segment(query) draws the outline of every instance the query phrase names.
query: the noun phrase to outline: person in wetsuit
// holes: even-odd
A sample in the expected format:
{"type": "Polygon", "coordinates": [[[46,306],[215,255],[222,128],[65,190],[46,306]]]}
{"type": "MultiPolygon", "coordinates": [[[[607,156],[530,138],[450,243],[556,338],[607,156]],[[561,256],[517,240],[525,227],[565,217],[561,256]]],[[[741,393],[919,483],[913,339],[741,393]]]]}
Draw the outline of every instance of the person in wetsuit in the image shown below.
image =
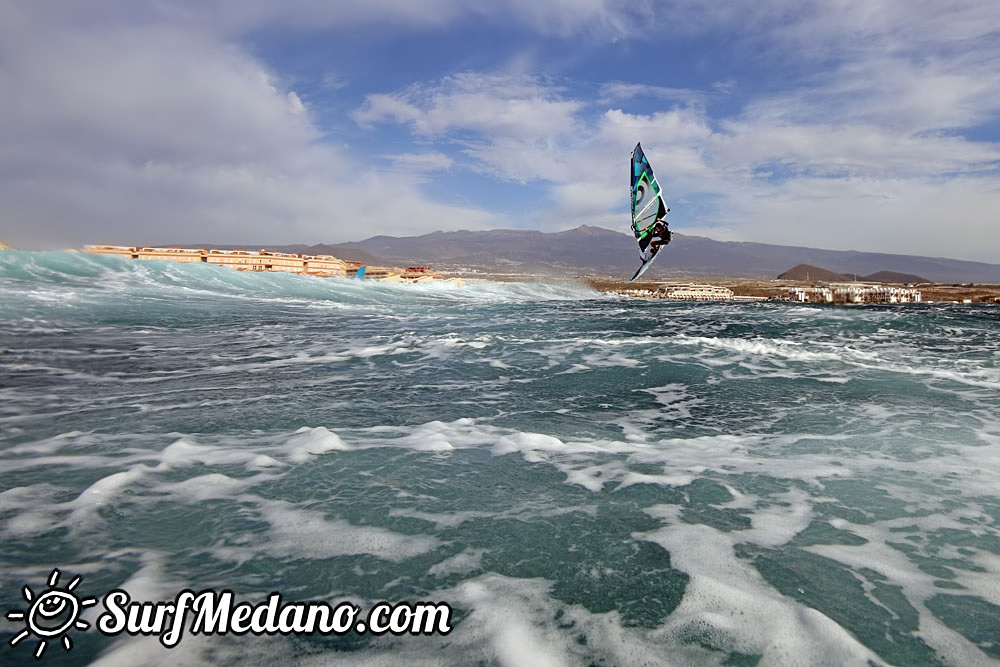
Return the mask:
{"type": "Polygon", "coordinates": [[[643,230],[638,240],[641,252],[645,252],[648,248],[650,252],[650,260],[658,251],[660,246],[668,244],[671,239],[671,234],[663,218],[658,218],[655,222],[643,230]]]}

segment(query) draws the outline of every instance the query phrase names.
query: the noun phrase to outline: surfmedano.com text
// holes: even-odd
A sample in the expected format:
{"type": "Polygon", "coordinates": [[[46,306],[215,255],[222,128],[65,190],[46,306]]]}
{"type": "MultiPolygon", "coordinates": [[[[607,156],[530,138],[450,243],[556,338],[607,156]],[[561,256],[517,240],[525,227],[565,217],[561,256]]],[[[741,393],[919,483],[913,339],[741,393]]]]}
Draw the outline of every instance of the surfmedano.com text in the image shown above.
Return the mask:
{"type": "Polygon", "coordinates": [[[189,629],[192,635],[274,635],[324,634],[343,635],[350,633],[381,635],[386,633],[419,635],[446,634],[450,632],[451,606],[443,602],[391,603],[383,602],[375,605],[364,615],[360,607],[349,602],[332,605],[323,601],[283,602],[280,592],[272,592],[265,601],[256,603],[236,602],[233,592],[207,590],[197,593],[189,589],[182,590],[172,602],[132,602],[127,592],[116,588],[101,599],[106,610],[98,619],[97,626],[102,634],[112,636],[120,634],[156,636],[165,647],[172,648],[181,642],[187,619],[191,619],[189,629]]]}

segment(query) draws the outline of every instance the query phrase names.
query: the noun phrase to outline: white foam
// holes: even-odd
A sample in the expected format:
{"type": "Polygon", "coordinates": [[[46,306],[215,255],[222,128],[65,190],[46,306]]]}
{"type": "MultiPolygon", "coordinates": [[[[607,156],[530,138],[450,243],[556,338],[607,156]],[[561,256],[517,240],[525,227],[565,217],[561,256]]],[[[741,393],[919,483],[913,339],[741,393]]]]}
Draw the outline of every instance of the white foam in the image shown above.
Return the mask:
{"type": "Polygon", "coordinates": [[[247,467],[252,470],[257,470],[283,466],[283,463],[267,455],[260,454],[255,456],[248,462],[247,467]]]}
{"type": "Polygon", "coordinates": [[[57,512],[53,510],[52,498],[58,493],[58,488],[47,483],[23,487],[16,487],[0,493],[0,512],[18,512],[1,523],[3,531],[13,538],[17,538],[50,530],[58,523],[56,516],[57,512]]]}
{"type": "Polygon", "coordinates": [[[452,574],[464,574],[482,569],[482,559],[487,550],[484,549],[468,549],[457,554],[434,565],[428,570],[428,574],[435,576],[444,576],[452,574]]]}
{"type": "MultiPolygon", "coordinates": [[[[217,664],[221,647],[232,647],[238,643],[241,655],[251,655],[246,645],[255,643],[252,637],[234,639],[228,637],[197,635],[185,631],[182,639],[174,648],[167,649],[160,642],[158,636],[136,636],[122,635],[91,664],[101,667],[131,667],[138,664],[167,667],[180,664],[191,665],[204,665],[217,664]]],[[[118,587],[128,592],[132,600],[138,602],[170,601],[186,586],[186,582],[176,580],[168,576],[163,554],[153,551],[142,551],[141,556],[142,567],[118,587]]],[[[83,616],[93,625],[99,612],[104,606],[98,605],[83,616]]]]}
{"type": "Polygon", "coordinates": [[[177,483],[160,485],[156,490],[169,492],[181,502],[192,503],[197,503],[212,499],[229,498],[234,498],[245,492],[249,488],[263,481],[257,477],[237,479],[218,473],[211,473],[191,478],[177,483]]]}
{"type": "Polygon", "coordinates": [[[158,454],[159,463],[157,471],[186,468],[198,464],[215,466],[234,465],[241,465],[251,469],[281,465],[278,461],[272,458],[247,449],[232,446],[212,445],[203,445],[193,442],[187,438],[180,438],[169,445],[158,454]]]}
{"type": "Polygon", "coordinates": [[[514,452],[521,452],[527,461],[536,462],[542,459],[536,455],[540,451],[566,451],[565,443],[556,437],[535,433],[517,432],[508,435],[504,435],[497,439],[491,450],[496,455],[502,455],[514,452]]]}
{"type": "Polygon", "coordinates": [[[11,488],[0,492],[0,512],[4,512],[24,509],[30,507],[46,505],[50,503],[52,498],[58,491],[58,487],[50,483],[40,483],[29,486],[11,488]]]}
{"type": "Polygon", "coordinates": [[[74,512],[82,515],[92,513],[98,508],[110,503],[127,488],[132,486],[146,475],[150,468],[144,465],[136,465],[124,471],[114,473],[100,479],[92,484],[73,501],[69,505],[74,508],[74,512]]]}
{"type": "Polygon", "coordinates": [[[672,566],[691,576],[680,604],[657,633],[665,639],[679,643],[692,634],[710,637],[714,646],[721,650],[761,655],[761,665],[827,665],[881,663],[877,655],[857,641],[849,632],[816,610],[805,607],[775,591],[749,563],[736,557],[734,551],[735,541],[744,539],[741,533],[727,534],[704,525],[679,522],[677,506],[662,506],[652,512],[663,519],[671,519],[671,524],[655,531],[635,536],[661,545],[670,552],[672,566]]]}
{"type": "MultiPolygon", "coordinates": [[[[302,427],[296,431],[283,448],[287,453],[288,459],[294,463],[304,463],[314,456],[333,451],[348,451],[352,448],[335,433],[324,427],[302,427]]],[[[258,460],[257,465],[261,465],[258,460]]]]}
{"type": "Polygon", "coordinates": [[[603,352],[597,353],[583,354],[583,360],[584,364],[589,367],[621,367],[632,368],[639,367],[643,365],[640,361],[627,357],[619,352],[603,352]]]}
{"type": "Polygon", "coordinates": [[[445,452],[455,449],[449,438],[452,430],[443,422],[436,421],[421,425],[414,429],[412,434],[399,439],[398,442],[408,444],[414,449],[422,451],[445,452]]]}
{"type": "MultiPolygon", "coordinates": [[[[857,569],[874,569],[887,578],[890,585],[900,586],[908,601],[919,610],[919,634],[923,641],[943,654],[956,664],[971,665],[996,664],[967,639],[938,620],[924,605],[925,600],[943,591],[933,586],[932,577],[921,571],[901,552],[886,543],[889,538],[885,526],[850,525],[850,531],[868,540],[865,544],[852,546],[838,545],[811,545],[807,550],[857,569]]],[[[985,597],[995,604],[1000,603],[997,595],[1000,590],[996,574],[1000,571],[998,567],[987,574],[963,572],[959,579],[972,586],[966,586],[976,596],[985,597]]],[[[875,604],[882,604],[870,596],[870,600],[875,604]]],[[[1000,565],[1000,558],[994,566],[1000,565]]]]}
{"type": "Polygon", "coordinates": [[[542,667],[587,664],[644,665],[651,667],[697,664],[719,664],[720,654],[687,642],[665,642],[655,631],[624,627],[618,612],[592,613],[577,605],[568,605],[552,598],[550,592],[551,582],[541,579],[519,579],[488,573],[463,582],[451,589],[436,591],[432,597],[448,601],[453,607],[470,610],[462,622],[448,636],[383,638],[368,648],[349,655],[330,653],[309,660],[309,665],[395,665],[403,662],[416,665],[463,664],[494,664],[507,666],[536,665],[542,667]]]}
{"type": "Polygon", "coordinates": [[[773,357],[795,361],[813,362],[822,361],[839,361],[843,355],[831,352],[815,352],[807,349],[803,343],[788,340],[759,338],[753,339],[731,338],[720,338],[680,335],[671,340],[682,345],[691,345],[729,351],[744,355],[751,355],[757,357],[773,357]]]}
{"type": "Polygon", "coordinates": [[[431,551],[440,545],[439,539],[425,535],[408,535],[373,526],[358,526],[338,518],[329,518],[322,513],[298,508],[290,503],[282,501],[259,500],[259,513],[271,526],[265,538],[254,548],[276,556],[319,559],[340,556],[367,554],[386,560],[397,562],[431,551]]]}
{"type": "Polygon", "coordinates": [[[480,445],[488,440],[490,429],[477,427],[474,419],[462,418],[451,422],[444,422],[436,420],[419,425],[409,430],[407,435],[393,440],[393,444],[405,446],[419,451],[442,452],[447,452],[459,447],[467,447],[480,445]]]}
{"type": "Polygon", "coordinates": [[[398,516],[414,518],[434,524],[437,530],[446,529],[452,529],[466,522],[481,518],[494,518],[499,515],[493,511],[475,511],[471,510],[443,513],[445,512],[423,512],[409,508],[400,508],[396,507],[389,510],[389,516],[397,517],[398,516]]]}
{"type": "Polygon", "coordinates": [[[512,601],[509,593],[495,591],[501,581],[495,577],[488,577],[480,580],[463,583],[458,590],[463,602],[472,606],[471,624],[491,628],[488,638],[493,655],[500,665],[507,667],[553,666],[574,664],[564,647],[566,638],[554,632],[551,627],[547,628],[531,622],[525,615],[526,610],[532,611],[526,600],[512,601]]]}
{"type": "Polygon", "coordinates": [[[585,372],[592,369],[588,366],[578,363],[574,363],[567,369],[559,372],[558,374],[569,374],[585,372]]]}
{"type": "Polygon", "coordinates": [[[5,453],[18,455],[19,457],[43,455],[53,455],[66,447],[87,442],[95,442],[93,437],[78,431],[70,431],[44,439],[20,444],[4,449],[5,453]]]}

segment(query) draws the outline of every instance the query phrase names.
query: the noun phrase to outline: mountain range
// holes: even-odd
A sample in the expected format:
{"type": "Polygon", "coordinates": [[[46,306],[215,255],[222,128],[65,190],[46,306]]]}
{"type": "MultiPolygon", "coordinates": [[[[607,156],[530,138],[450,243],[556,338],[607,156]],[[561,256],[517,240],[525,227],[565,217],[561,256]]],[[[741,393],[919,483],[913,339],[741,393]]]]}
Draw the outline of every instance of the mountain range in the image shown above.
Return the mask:
{"type": "Polygon", "coordinates": [[[833,282],[862,280],[870,282],[893,283],[911,283],[916,284],[934,282],[920,276],[892,271],[880,271],[869,275],[847,274],[841,274],[818,267],[806,264],[800,264],[776,277],[780,279],[800,281],[812,281],[833,282]]]}
{"type": "MultiPolygon", "coordinates": [[[[528,273],[569,277],[586,276],[624,278],[630,277],[640,263],[634,236],[597,227],[582,226],[567,231],[550,233],[531,230],[441,231],[414,237],[375,236],[362,241],[338,244],[269,246],[272,250],[325,254],[376,265],[429,265],[442,270],[473,270],[489,273],[528,273]]],[[[909,275],[940,283],[1000,283],[1000,264],[910,255],[829,250],[748,242],[718,241],[674,232],[670,245],[663,247],[655,263],[644,277],[651,279],[699,277],[771,279],[799,264],[823,267],[835,274],[865,276],[886,272],[909,275]]],[[[238,248],[234,246],[193,244],[197,247],[238,248]]]]}

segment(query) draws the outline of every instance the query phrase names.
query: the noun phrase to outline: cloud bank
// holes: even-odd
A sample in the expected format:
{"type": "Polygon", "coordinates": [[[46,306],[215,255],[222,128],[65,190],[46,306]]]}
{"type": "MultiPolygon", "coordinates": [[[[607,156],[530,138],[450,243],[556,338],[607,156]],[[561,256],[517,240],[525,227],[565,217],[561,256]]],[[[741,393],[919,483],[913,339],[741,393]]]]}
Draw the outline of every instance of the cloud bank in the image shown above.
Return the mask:
{"type": "Polygon", "coordinates": [[[155,243],[184,241],[262,243],[332,242],[460,228],[529,227],[553,230],[588,224],[626,230],[625,164],[634,143],[641,140],[668,193],[675,230],[718,238],[998,261],[1000,197],[1000,8],[982,2],[890,2],[792,3],[774,0],[749,6],[694,3],[555,2],[466,3],[449,0],[326,3],[317,1],[181,2],[0,3],[0,171],[0,238],[20,247],[68,247],[90,242],[155,243]],[[364,77],[349,58],[324,60],[303,75],[294,55],[298,37],[342,42],[370,31],[384,35],[370,69],[414,74],[405,85],[391,86],[364,77]],[[469,32],[468,55],[477,68],[397,60],[392,45],[409,40],[428,51],[440,39],[460,40],[469,32]],[[699,61],[663,60],[665,34],[684,48],[701,48],[699,61]],[[495,54],[481,44],[483,21],[496,26],[495,54]],[[520,187],[531,208],[503,204],[520,187]],[[615,58],[657,67],[602,67],[615,58]],[[501,194],[479,197],[463,193],[491,189],[501,194]]]}

